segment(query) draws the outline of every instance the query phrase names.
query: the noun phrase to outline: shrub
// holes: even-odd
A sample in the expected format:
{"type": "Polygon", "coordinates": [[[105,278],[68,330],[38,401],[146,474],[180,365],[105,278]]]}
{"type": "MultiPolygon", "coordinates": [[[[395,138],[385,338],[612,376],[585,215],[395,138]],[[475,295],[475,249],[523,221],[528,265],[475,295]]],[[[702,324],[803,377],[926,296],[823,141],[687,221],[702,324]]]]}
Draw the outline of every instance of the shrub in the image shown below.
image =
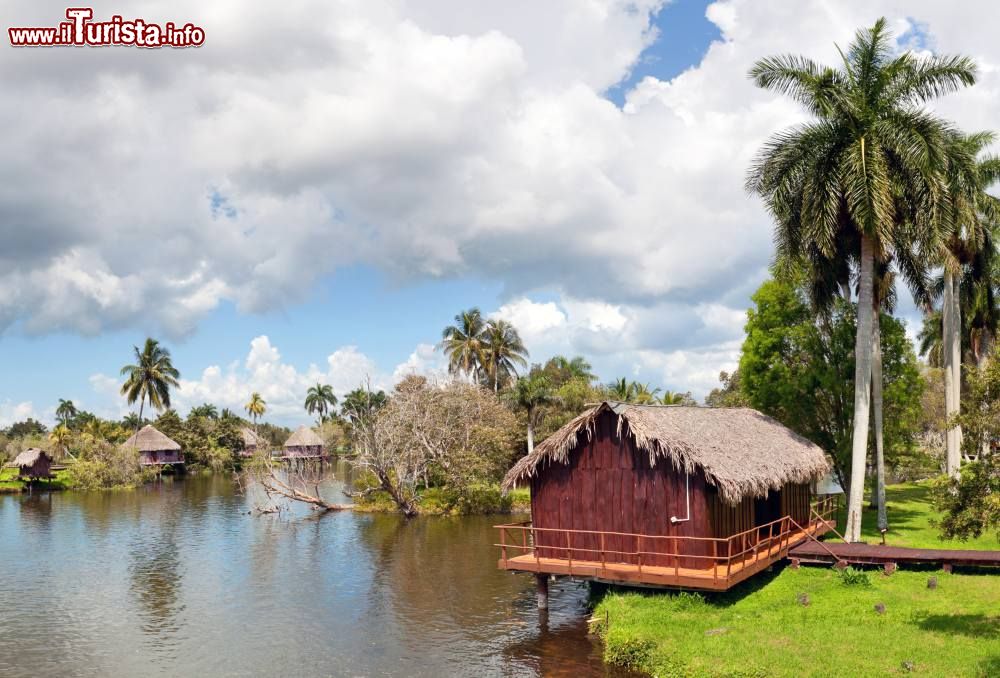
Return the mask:
{"type": "Polygon", "coordinates": [[[845,585],[862,587],[867,588],[872,586],[871,581],[867,572],[849,567],[847,567],[840,571],[841,582],[845,585]]]}
{"type": "Polygon", "coordinates": [[[654,641],[647,639],[642,639],[630,636],[619,636],[611,632],[605,639],[605,661],[610,664],[633,670],[642,670],[648,668],[655,645],[654,641]]]}
{"type": "Polygon", "coordinates": [[[126,488],[134,487],[150,480],[152,476],[152,472],[140,466],[136,449],[110,445],[103,441],[94,441],[89,443],[84,455],[80,460],[68,467],[67,472],[69,484],[73,488],[87,490],[126,488]]]}

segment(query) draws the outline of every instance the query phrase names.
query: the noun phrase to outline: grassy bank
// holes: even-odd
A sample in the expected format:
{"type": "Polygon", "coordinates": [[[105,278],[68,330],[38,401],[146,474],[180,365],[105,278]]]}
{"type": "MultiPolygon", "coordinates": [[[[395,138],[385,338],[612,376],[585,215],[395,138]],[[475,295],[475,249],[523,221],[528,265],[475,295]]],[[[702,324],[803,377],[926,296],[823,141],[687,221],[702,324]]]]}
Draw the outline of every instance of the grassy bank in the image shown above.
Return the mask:
{"type": "MultiPolygon", "coordinates": [[[[778,567],[722,595],[651,593],[618,590],[607,593],[595,608],[595,626],[605,639],[605,656],[609,662],[632,666],[658,676],[828,676],[832,675],[875,676],[913,673],[925,675],[972,676],[1000,676],[1000,574],[901,570],[888,577],[876,569],[867,570],[856,584],[829,567],[804,567],[798,570],[778,567]],[[937,580],[936,589],[927,587],[931,577],[937,580]]],[[[992,535],[964,543],[939,541],[931,523],[934,517],[925,485],[907,484],[888,488],[891,530],[886,542],[902,546],[997,549],[1000,545],[992,535]]],[[[865,516],[865,536],[870,542],[879,540],[874,514],[865,516]]]]}
{"type": "MultiPolygon", "coordinates": [[[[27,491],[27,483],[17,478],[18,470],[13,468],[4,468],[0,470],[0,493],[18,493],[27,491]]],[[[54,472],[54,478],[47,481],[40,481],[34,484],[34,489],[40,491],[48,491],[69,489],[68,478],[66,470],[58,470],[54,472]]]]}
{"type": "MultiPolygon", "coordinates": [[[[426,488],[419,492],[418,511],[424,515],[474,515],[520,513],[530,511],[530,491],[526,488],[518,488],[510,491],[506,496],[502,494],[499,485],[484,485],[470,488],[463,492],[459,492],[442,488],[426,488]]],[[[355,510],[366,512],[380,512],[393,513],[399,510],[386,492],[375,492],[357,501],[355,510]]]]}

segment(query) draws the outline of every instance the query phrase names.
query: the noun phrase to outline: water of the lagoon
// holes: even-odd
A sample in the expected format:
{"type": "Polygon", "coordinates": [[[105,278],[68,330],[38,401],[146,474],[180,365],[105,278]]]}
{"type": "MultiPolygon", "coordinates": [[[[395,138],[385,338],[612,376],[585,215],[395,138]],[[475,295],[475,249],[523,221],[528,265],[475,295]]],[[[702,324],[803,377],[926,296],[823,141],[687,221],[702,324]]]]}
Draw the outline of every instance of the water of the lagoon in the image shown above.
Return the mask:
{"type": "MultiPolygon", "coordinates": [[[[484,676],[613,676],[601,663],[599,642],[586,634],[586,588],[570,581],[553,585],[548,620],[541,620],[535,604],[533,577],[497,571],[494,525],[503,517],[421,518],[407,521],[395,516],[341,513],[318,516],[302,506],[282,515],[247,515],[254,500],[239,493],[231,479],[217,476],[167,481],[129,492],[0,495],[0,676],[484,676]]],[[[338,487],[328,487],[328,495],[341,501],[338,487]]],[[[349,472],[338,464],[338,479],[349,472]]]]}

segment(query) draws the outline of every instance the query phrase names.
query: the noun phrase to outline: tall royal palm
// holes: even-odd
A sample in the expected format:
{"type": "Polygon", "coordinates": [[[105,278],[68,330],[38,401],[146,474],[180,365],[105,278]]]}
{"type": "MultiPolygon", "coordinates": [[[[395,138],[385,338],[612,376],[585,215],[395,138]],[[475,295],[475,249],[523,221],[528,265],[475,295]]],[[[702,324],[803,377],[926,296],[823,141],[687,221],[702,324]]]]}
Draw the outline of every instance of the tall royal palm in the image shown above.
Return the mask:
{"type": "Polygon", "coordinates": [[[485,336],[486,324],[478,308],[471,308],[454,316],[455,324],[443,329],[441,347],[449,361],[449,373],[460,374],[470,379],[481,378],[485,370],[485,336]]]}
{"type": "Polygon", "coordinates": [[[918,107],[924,101],[975,82],[975,65],[965,57],[917,57],[910,53],[895,55],[884,18],[871,28],[859,31],[837,68],[825,67],[801,56],[776,56],[759,61],[749,73],[758,86],[792,96],[809,110],[816,120],[777,134],[768,141],[749,172],[747,188],[762,197],[777,223],[776,240],[779,255],[798,260],[810,248],[832,258],[837,252],[836,242],[854,232],[859,237],[858,274],[859,281],[852,463],[845,537],[851,542],[860,539],[861,513],[871,399],[875,261],[888,261],[897,242],[896,225],[909,222],[930,232],[940,198],[949,127],[918,107]],[[903,190],[911,200],[912,213],[900,219],[898,195],[903,190]]]}
{"type": "Polygon", "coordinates": [[[526,368],[528,353],[515,327],[507,321],[502,319],[488,320],[484,333],[483,347],[484,367],[485,375],[495,392],[499,391],[500,386],[507,383],[517,375],[516,367],[526,368]]]}
{"type": "MultiPolygon", "coordinates": [[[[946,413],[949,419],[959,413],[961,398],[961,366],[962,305],[972,314],[979,331],[974,334],[977,340],[991,341],[990,325],[996,326],[992,307],[994,242],[992,233],[1000,217],[1000,203],[985,190],[1000,178],[1000,160],[992,156],[980,157],[983,149],[994,141],[995,137],[991,132],[969,135],[954,135],[949,155],[946,209],[942,211],[943,220],[951,227],[943,249],[942,352],[945,381],[946,413]],[[963,290],[961,283],[964,276],[971,286],[963,290]]],[[[946,473],[956,476],[961,460],[961,428],[956,426],[948,429],[946,437],[946,473]]]]}
{"type": "Polygon", "coordinates": [[[254,433],[256,434],[258,430],[257,424],[258,418],[264,415],[266,411],[266,402],[262,397],[259,392],[253,392],[249,401],[245,404],[244,408],[250,416],[254,425],[254,433]]]}
{"type": "Polygon", "coordinates": [[[332,411],[335,407],[337,403],[337,399],[333,391],[332,386],[317,383],[316,385],[308,389],[304,404],[307,414],[319,414],[319,423],[322,423],[326,418],[327,412],[332,411]]]}
{"type": "Polygon", "coordinates": [[[125,396],[128,404],[132,405],[138,401],[140,406],[136,426],[136,435],[141,425],[144,405],[147,401],[153,409],[161,411],[170,407],[170,388],[179,386],[179,372],[172,364],[169,350],[161,346],[157,340],[148,337],[141,351],[138,346],[134,346],[135,363],[122,367],[120,373],[126,379],[121,388],[121,394],[125,396]]]}
{"type": "Polygon", "coordinates": [[[65,426],[68,426],[69,421],[77,415],[77,410],[74,404],[71,400],[59,399],[59,403],[56,409],[55,414],[58,421],[65,426]]]}

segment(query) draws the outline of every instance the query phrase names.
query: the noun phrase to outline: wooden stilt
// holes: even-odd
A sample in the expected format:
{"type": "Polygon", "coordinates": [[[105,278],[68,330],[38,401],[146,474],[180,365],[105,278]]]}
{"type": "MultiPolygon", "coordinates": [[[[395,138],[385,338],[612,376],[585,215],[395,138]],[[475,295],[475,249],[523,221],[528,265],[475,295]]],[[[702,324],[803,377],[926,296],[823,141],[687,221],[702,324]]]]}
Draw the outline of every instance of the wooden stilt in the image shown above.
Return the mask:
{"type": "Polygon", "coordinates": [[[548,576],[540,573],[536,575],[536,582],[537,586],[536,590],[537,604],[539,610],[548,610],[548,576]]]}

